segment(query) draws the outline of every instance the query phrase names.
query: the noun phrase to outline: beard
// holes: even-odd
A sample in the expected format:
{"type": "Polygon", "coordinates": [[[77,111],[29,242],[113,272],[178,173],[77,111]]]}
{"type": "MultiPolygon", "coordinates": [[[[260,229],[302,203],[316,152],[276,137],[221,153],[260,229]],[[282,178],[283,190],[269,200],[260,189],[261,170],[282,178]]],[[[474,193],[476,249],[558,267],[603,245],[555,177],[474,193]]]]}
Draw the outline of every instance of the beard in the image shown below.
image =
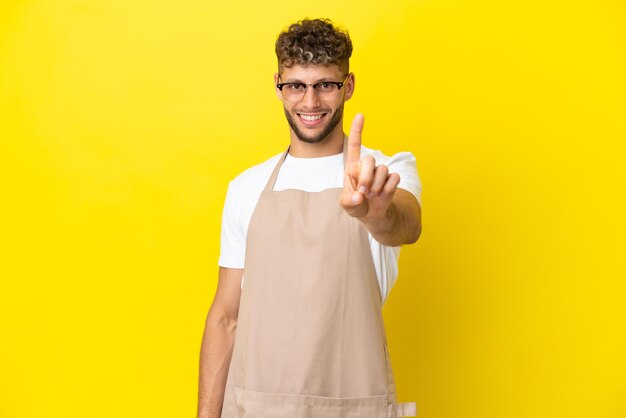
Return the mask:
{"type": "Polygon", "coordinates": [[[284,109],[285,114],[289,124],[291,128],[299,139],[304,142],[309,143],[316,143],[320,142],[326,138],[336,127],[342,119],[344,105],[342,103],[333,114],[329,121],[319,134],[312,136],[306,136],[304,132],[299,128],[291,115],[287,109],[284,109]]]}

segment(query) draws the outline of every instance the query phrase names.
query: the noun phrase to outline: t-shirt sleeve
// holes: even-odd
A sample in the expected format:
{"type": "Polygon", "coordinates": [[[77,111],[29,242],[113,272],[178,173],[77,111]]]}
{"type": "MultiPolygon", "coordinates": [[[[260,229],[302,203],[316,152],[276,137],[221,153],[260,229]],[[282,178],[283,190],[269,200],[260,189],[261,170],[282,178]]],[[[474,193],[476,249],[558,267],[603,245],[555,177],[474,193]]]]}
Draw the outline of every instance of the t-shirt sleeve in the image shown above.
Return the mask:
{"type": "Polygon", "coordinates": [[[422,187],[420,178],[417,169],[415,156],[410,152],[400,152],[391,156],[385,163],[388,167],[389,173],[394,172],[400,174],[400,182],[398,186],[412,193],[417,199],[421,206],[422,202],[421,197],[422,187]]]}
{"type": "Polygon", "coordinates": [[[239,205],[237,205],[236,191],[232,181],[228,185],[222,216],[220,243],[220,254],[218,262],[218,266],[229,268],[244,268],[246,244],[246,235],[241,222],[241,217],[239,213],[236,209],[239,205]]]}

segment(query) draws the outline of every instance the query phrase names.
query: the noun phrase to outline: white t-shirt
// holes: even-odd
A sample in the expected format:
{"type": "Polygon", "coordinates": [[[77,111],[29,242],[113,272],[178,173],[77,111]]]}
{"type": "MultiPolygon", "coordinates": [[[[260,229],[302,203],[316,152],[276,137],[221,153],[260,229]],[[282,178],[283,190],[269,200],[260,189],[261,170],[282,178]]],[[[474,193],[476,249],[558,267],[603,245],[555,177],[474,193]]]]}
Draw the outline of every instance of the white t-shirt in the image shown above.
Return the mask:
{"type": "MultiPolygon", "coordinates": [[[[246,170],[229,182],[222,218],[220,255],[218,266],[230,268],[244,268],[248,225],[261,193],[278,161],[282,152],[246,170]]],[[[317,192],[328,188],[343,187],[343,153],[317,158],[297,158],[288,154],[280,170],[273,190],[297,189],[312,192],[317,192]]],[[[377,150],[373,150],[361,145],[361,158],[370,154],[376,159],[376,165],[384,164],[388,166],[388,171],[398,173],[401,179],[398,187],[405,189],[415,195],[421,206],[421,182],[418,174],[414,155],[409,152],[400,152],[390,157],[377,150]]],[[[398,274],[398,262],[400,247],[391,247],[379,244],[369,233],[370,244],[376,272],[380,286],[382,299],[384,304],[398,274]]],[[[242,289],[244,280],[242,276],[242,289]]]]}

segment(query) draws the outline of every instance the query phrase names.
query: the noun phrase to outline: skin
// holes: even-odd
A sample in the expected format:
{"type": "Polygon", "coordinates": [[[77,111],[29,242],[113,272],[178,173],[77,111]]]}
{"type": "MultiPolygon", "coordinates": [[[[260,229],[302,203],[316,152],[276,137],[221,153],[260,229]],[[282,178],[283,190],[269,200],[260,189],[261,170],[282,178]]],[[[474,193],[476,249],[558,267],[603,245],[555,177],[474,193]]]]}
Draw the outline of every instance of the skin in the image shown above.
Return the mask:
{"type": "MultiPolygon", "coordinates": [[[[397,187],[401,177],[396,173],[388,173],[387,166],[375,164],[375,159],[371,156],[360,157],[361,143],[364,120],[363,115],[357,114],[353,120],[348,138],[347,163],[342,192],[338,202],[348,215],[360,220],[376,240],[385,245],[397,246],[416,242],[421,232],[421,207],[413,194],[397,187]]],[[[245,270],[220,267],[217,290],[206,320],[200,355],[200,373],[198,391],[198,418],[220,418],[225,388],[235,337],[241,292],[241,281],[245,270]]],[[[321,101],[310,86],[300,102],[288,102],[276,87],[276,94],[283,105],[290,129],[290,155],[302,158],[312,158],[340,154],[343,150],[343,105],[353,96],[355,82],[354,75],[350,74],[341,90],[329,100],[321,101]],[[314,126],[308,125],[299,118],[298,113],[313,114],[326,113],[322,121],[314,126]]],[[[280,82],[316,83],[320,81],[341,81],[345,75],[337,65],[307,65],[282,69],[280,82]]],[[[279,83],[279,76],[274,74],[274,83],[279,83]]]]}
{"type": "Polygon", "coordinates": [[[241,281],[245,270],[219,267],[218,285],[214,299],[206,319],[200,354],[200,368],[198,388],[197,418],[220,418],[227,378],[234,344],[241,293],[241,281]]]}
{"type": "MultiPolygon", "coordinates": [[[[343,104],[353,96],[355,81],[353,74],[349,74],[344,85],[332,99],[321,101],[312,88],[308,86],[304,97],[299,102],[291,102],[284,98],[280,89],[274,88],[278,99],[282,102],[285,114],[289,123],[290,147],[289,154],[296,157],[309,158],[328,156],[341,153],[344,139],[343,126],[343,104]],[[325,113],[323,123],[314,126],[310,126],[303,122],[300,117],[302,113],[311,115],[325,113]],[[330,125],[335,115],[339,115],[339,119],[333,128],[324,138],[316,139],[330,125]],[[317,139],[311,142],[300,139],[299,134],[311,140],[317,139]],[[293,130],[292,124],[296,124],[297,130],[293,130]]],[[[290,82],[315,83],[322,81],[341,81],[346,74],[340,70],[339,66],[334,65],[297,65],[287,68],[283,68],[279,79],[279,73],[274,74],[274,84],[290,82]]]]}
{"type": "Polygon", "coordinates": [[[385,165],[376,165],[374,158],[370,155],[360,159],[361,138],[364,122],[363,114],[357,114],[353,121],[348,139],[346,172],[344,176],[344,186],[339,202],[348,215],[355,217],[363,223],[373,237],[383,245],[392,246],[415,243],[421,234],[421,208],[415,196],[406,190],[397,187],[400,181],[400,176],[396,173],[389,173],[385,165]]]}
{"type": "MultiPolygon", "coordinates": [[[[355,217],[361,221],[376,240],[384,245],[397,246],[416,242],[421,232],[421,209],[418,201],[412,193],[397,187],[401,177],[396,173],[389,173],[385,165],[376,165],[374,157],[369,155],[361,159],[360,155],[364,116],[358,113],[353,121],[348,138],[347,164],[343,190],[339,202],[348,215],[355,217]]],[[[303,158],[321,157],[342,153],[345,135],[343,131],[343,111],[344,103],[351,98],[354,92],[355,80],[354,74],[349,73],[344,85],[335,96],[327,100],[322,101],[310,86],[301,101],[295,102],[285,99],[279,89],[275,89],[277,97],[282,103],[290,128],[290,155],[303,158]],[[323,123],[311,126],[302,121],[299,114],[307,114],[311,115],[324,113],[323,123]],[[338,120],[333,126],[333,120],[336,116],[338,120]],[[326,134],[329,127],[333,128],[326,134]]],[[[341,81],[345,74],[337,64],[329,65],[297,65],[287,68],[283,68],[281,74],[274,74],[274,82],[297,82],[313,84],[322,81],[341,81]]]]}

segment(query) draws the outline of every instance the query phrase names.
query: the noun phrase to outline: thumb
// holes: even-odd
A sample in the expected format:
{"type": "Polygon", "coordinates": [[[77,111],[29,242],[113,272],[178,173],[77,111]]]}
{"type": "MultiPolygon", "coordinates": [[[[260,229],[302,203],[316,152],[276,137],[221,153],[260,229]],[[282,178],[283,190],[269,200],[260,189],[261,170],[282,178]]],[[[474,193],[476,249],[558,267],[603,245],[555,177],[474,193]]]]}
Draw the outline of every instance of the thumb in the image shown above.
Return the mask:
{"type": "MultiPolygon", "coordinates": [[[[356,191],[351,186],[345,188],[343,193],[341,194],[340,203],[344,210],[351,216],[357,217],[362,216],[367,212],[368,205],[366,200],[364,196],[361,192],[356,191]]],[[[346,173],[346,182],[350,183],[349,177],[346,173]]]]}

